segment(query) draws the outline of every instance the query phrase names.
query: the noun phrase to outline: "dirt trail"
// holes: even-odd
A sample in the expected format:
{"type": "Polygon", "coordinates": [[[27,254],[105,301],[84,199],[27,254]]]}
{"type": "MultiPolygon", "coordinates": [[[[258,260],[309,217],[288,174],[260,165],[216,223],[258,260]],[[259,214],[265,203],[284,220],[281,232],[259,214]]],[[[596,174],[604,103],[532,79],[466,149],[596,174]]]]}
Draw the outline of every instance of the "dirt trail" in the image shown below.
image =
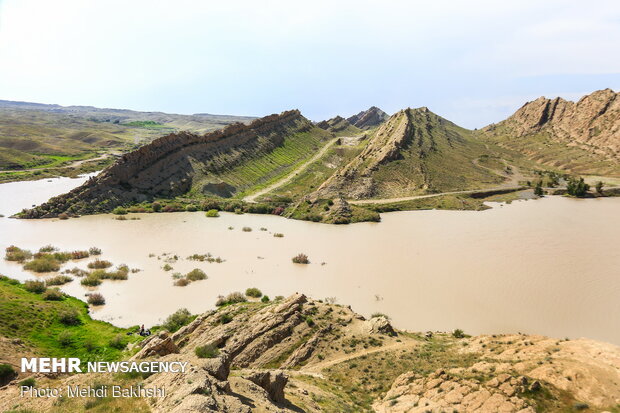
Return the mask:
{"type": "Polygon", "coordinates": [[[247,196],[243,198],[243,201],[251,203],[256,203],[256,199],[288,183],[296,176],[310,165],[323,156],[330,147],[341,138],[334,138],[325,145],[313,156],[289,174],[280,180],[257,192],[253,194],[247,196]]]}

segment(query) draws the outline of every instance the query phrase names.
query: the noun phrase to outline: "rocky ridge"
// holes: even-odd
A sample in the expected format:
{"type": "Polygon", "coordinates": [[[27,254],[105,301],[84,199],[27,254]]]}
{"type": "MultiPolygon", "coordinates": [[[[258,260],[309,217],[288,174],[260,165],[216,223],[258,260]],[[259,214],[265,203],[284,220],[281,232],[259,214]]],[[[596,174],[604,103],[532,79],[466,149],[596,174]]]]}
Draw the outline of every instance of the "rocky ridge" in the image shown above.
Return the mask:
{"type": "Polygon", "coordinates": [[[368,109],[350,117],[346,119],[349,123],[361,129],[368,129],[379,125],[388,120],[390,116],[382,110],[375,106],[373,106],[368,109]]]}

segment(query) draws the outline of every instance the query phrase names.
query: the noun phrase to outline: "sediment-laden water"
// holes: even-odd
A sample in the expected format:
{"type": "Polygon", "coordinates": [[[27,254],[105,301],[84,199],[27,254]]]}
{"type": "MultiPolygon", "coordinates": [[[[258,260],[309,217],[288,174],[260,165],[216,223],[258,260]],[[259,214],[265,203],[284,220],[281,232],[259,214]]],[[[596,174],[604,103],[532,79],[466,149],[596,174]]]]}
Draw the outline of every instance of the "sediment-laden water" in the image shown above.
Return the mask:
{"type": "MultiPolygon", "coordinates": [[[[481,212],[463,211],[423,211],[382,214],[382,222],[337,226],[289,220],[274,216],[222,214],[220,218],[206,218],[203,212],[135,214],[140,220],[117,221],[111,215],[89,216],[67,220],[32,220],[0,219],[0,249],[12,244],[34,250],[48,243],[67,250],[96,246],[102,249],[104,259],[142,269],[125,281],[106,281],[95,289],[104,295],[108,304],[94,311],[94,316],[124,326],[157,323],[181,306],[198,313],[212,308],[218,295],[256,286],[271,297],[300,291],[317,298],[332,297],[366,315],[379,311],[389,315],[397,327],[416,331],[464,329],[468,333],[528,332],[560,337],[586,337],[620,344],[620,198],[585,200],[550,197],[535,201],[520,201],[481,212]],[[172,273],[186,271],[201,267],[210,278],[184,287],[173,287],[172,273]],[[184,257],[208,252],[225,260],[222,264],[188,261],[184,257]],[[168,273],[162,269],[165,261],[156,258],[166,252],[182,257],[168,273]],[[310,265],[292,264],[291,258],[301,251],[310,257],[310,265]],[[272,237],[275,232],[284,233],[284,238],[272,237]],[[252,228],[253,232],[242,232],[244,225],[252,228]]],[[[80,184],[74,179],[0,184],[0,213],[8,215],[80,184]]],[[[20,265],[1,260],[0,273],[19,279],[42,277],[22,270],[20,265]]],[[[76,280],[61,289],[82,299],[89,290],[76,280]]],[[[85,268],[88,259],[76,264],[85,268]]]]}

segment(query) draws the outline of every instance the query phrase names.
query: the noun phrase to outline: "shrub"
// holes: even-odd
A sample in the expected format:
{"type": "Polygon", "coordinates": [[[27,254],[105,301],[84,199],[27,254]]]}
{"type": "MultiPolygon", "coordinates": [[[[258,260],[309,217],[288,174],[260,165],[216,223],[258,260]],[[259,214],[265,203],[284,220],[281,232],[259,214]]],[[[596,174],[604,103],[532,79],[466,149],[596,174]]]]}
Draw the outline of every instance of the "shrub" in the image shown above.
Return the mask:
{"type": "Polygon", "coordinates": [[[280,233],[274,233],[274,235],[272,236],[279,238],[285,237],[284,236],[284,234],[280,233]]]}
{"type": "Polygon", "coordinates": [[[112,263],[106,260],[97,259],[93,261],[89,263],[88,263],[87,267],[91,269],[103,269],[108,268],[112,266],[112,263]]]}
{"type": "Polygon", "coordinates": [[[44,257],[36,258],[28,262],[24,265],[24,269],[40,273],[45,272],[52,272],[60,270],[60,263],[54,259],[49,256],[44,257]]]}
{"type": "Polygon", "coordinates": [[[252,228],[250,227],[246,227],[248,226],[242,228],[243,233],[244,232],[251,232],[252,230],[252,228]]]}
{"type": "Polygon", "coordinates": [[[69,270],[65,270],[66,273],[69,273],[75,276],[79,277],[83,277],[88,275],[89,274],[88,271],[75,267],[73,269],[69,270]]]}
{"type": "Polygon", "coordinates": [[[190,281],[185,278],[178,278],[173,284],[174,286],[178,286],[182,287],[186,286],[190,284],[190,281]]]}
{"type": "Polygon", "coordinates": [[[178,310],[174,313],[167,317],[167,318],[162,325],[162,327],[172,333],[178,331],[182,327],[190,323],[195,317],[187,310],[187,309],[183,308],[178,310]]]}
{"type": "Polygon", "coordinates": [[[161,268],[165,271],[170,271],[174,268],[169,264],[167,263],[161,268]]]}
{"type": "Polygon", "coordinates": [[[218,210],[214,209],[211,209],[207,211],[205,215],[207,216],[205,217],[219,217],[219,213],[218,210]]]}
{"type": "Polygon", "coordinates": [[[88,296],[87,302],[89,303],[89,304],[97,306],[98,305],[104,305],[105,303],[105,298],[99,293],[93,293],[88,296]]]}
{"type": "Polygon", "coordinates": [[[257,288],[247,288],[245,294],[246,296],[255,298],[259,298],[263,295],[261,291],[257,288]]]}
{"type": "Polygon", "coordinates": [[[65,220],[69,219],[69,215],[66,213],[60,213],[58,216],[59,219],[61,220],[65,220]]]}
{"type": "Polygon", "coordinates": [[[196,356],[200,358],[214,358],[218,356],[219,354],[219,349],[213,345],[203,345],[205,346],[200,346],[196,347],[195,352],[196,356]]]}
{"type": "Polygon", "coordinates": [[[33,378],[28,378],[18,383],[19,386],[22,387],[35,387],[36,383],[35,379],[33,378]]]}
{"type": "Polygon", "coordinates": [[[24,262],[32,257],[32,253],[28,250],[24,250],[12,245],[12,246],[7,247],[5,251],[6,251],[5,260],[9,261],[24,262]]]}
{"type": "Polygon", "coordinates": [[[455,329],[452,333],[452,337],[460,339],[461,338],[465,338],[466,336],[463,330],[459,329],[455,329]]]}
{"type": "Polygon", "coordinates": [[[222,324],[226,324],[230,323],[233,319],[233,316],[227,313],[225,314],[221,314],[219,317],[219,322],[222,324]]]}
{"type": "Polygon", "coordinates": [[[109,342],[109,346],[113,348],[121,350],[125,348],[126,347],[126,343],[123,336],[124,335],[118,334],[112,338],[109,342]]]}
{"type": "Polygon", "coordinates": [[[96,247],[91,247],[89,250],[89,254],[97,256],[97,255],[101,255],[102,252],[101,249],[100,249],[96,247]]]}
{"type": "Polygon", "coordinates": [[[585,183],[583,177],[578,180],[572,179],[568,182],[567,187],[567,193],[572,196],[579,197],[584,197],[587,193],[590,187],[587,183],[585,183]]]}
{"type": "Polygon", "coordinates": [[[49,244],[48,245],[41,247],[39,250],[40,253],[48,253],[58,251],[58,248],[55,247],[49,244]]]}
{"type": "Polygon", "coordinates": [[[51,288],[53,289],[48,289],[42,294],[42,298],[45,300],[50,301],[60,301],[64,299],[64,294],[57,288],[51,288]]]}
{"type": "Polygon", "coordinates": [[[371,318],[377,318],[382,317],[388,319],[386,320],[390,320],[390,317],[387,315],[383,313],[379,312],[376,312],[371,315],[371,318]]]}
{"type": "Polygon", "coordinates": [[[127,214],[127,210],[125,208],[118,206],[112,210],[112,213],[116,215],[125,215],[127,214]]]}
{"type": "Polygon", "coordinates": [[[223,296],[219,296],[216,302],[216,306],[222,306],[230,304],[238,303],[247,301],[246,296],[239,292],[234,292],[229,294],[225,297],[223,296]]]}
{"type": "Polygon", "coordinates": [[[81,320],[79,316],[79,312],[75,309],[71,308],[66,310],[61,311],[58,315],[58,318],[61,323],[68,326],[75,326],[81,324],[81,320]]]}
{"type": "Polygon", "coordinates": [[[310,262],[307,255],[302,253],[301,253],[291,259],[293,263],[302,264],[309,264],[310,262]]]}
{"type": "Polygon", "coordinates": [[[75,251],[71,252],[72,259],[75,260],[86,258],[88,258],[90,255],[88,251],[75,251]]]}
{"type": "Polygon", "coordinates": [[[196,205],[190,204],[186,206],[186,211],[191,212],[193,212],[197,211],[198,207],[196,205]]]}
{"type": "Polygon", "coordinates": [[[85,286],[94,287],[100,285],[102,281],[100,277],[91,273],[86,277],[81,280],[81,285],[85,286]]]}
{"type": "Polygon", "coordinates": [[[603,187],[604,185],[602,181],[598,181],[595,186],[595,188],[598,194],[602,195],[603,193],[603,187]]]}
{"type": "Polygon", "coordinates": [[[48,286],[52,286],[63,285],[72,281],[74,279],[70,277],[65,275],[59,275],[47,279],[45,282],[47,287],[48,286]]]}
{"type": "Polygon", "coordinates": [[[314,326],[315,323],[311,317],[306,317],[305,322],[306,320],[307,325],[310,327],[314,326]]]}
{"type": "Polygon", "coordinates": [[[161,204],[158,202],[153,202],[151,205],[152,210],[155,212],[159,212],[162,208],[161,204]]]}
{"type": "Polygon", "coordinates": [[[43,293],[46,289],[45,283],[43,281],[35,280],[29,280],[24,283],[24,288],[28,291],[34,293],[40,294],[43,293]]]}
{"type": "Polygon", "coordinates": [[[17,376],[17,372],[15,370],[12,366],[8,364],[4,363],[0,364],[0,385],[4,385],[12,380],[17,376]]]}
{"type": "Polygon", "coordinates": [[[266,295],[265,295],[261,298],[261,302],[266,303],[270,301],[270,298],[266,295]]]}
{"type": "Polygon", "coordinates": [[[204,280],[208,278],[205,272],[200,269],[193,269],[193,270],[187,273],[185,277],[189,280],[192,281],[204,280]]]}
{"type": "Polygon", "coordinates": [[[68,331],[65,330],[60,333],[58,337],[58,341],[61,346],[65,347],[71,345],[73,342],[73,338],[72,334],[68,331]]]}

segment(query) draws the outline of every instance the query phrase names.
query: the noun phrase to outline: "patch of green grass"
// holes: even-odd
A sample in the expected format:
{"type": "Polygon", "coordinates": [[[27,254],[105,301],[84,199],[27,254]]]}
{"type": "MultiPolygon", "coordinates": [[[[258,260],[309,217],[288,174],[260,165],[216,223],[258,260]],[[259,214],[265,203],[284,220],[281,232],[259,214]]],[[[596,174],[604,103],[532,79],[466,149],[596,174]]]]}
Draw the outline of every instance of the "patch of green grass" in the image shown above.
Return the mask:
{"type": "MultiPolygon", "coordinates": [[[[84,361],[107,360],[116,360],[121,358],[122,354],[119,350],[109,346],[110,340],[118,334],[125,334],[128,330],[116,327],[108,323],[91,319],[87,304],[75,298],[68,296],[62,301],[46,301],[41,295],[27,291],[22,284],[14,280],[0,276],[0,336],[21,339],[40,353],[50,357],[78,357],[84,361]],[[59,340],[60,333],[68,331],[69,336],[59,340]],[[87,348],[82,344],[86,342],[92,343],[92,347],[87,348]]],[[[135,341],[140,339],[131,335],[128,341],[135,341]]]]}

